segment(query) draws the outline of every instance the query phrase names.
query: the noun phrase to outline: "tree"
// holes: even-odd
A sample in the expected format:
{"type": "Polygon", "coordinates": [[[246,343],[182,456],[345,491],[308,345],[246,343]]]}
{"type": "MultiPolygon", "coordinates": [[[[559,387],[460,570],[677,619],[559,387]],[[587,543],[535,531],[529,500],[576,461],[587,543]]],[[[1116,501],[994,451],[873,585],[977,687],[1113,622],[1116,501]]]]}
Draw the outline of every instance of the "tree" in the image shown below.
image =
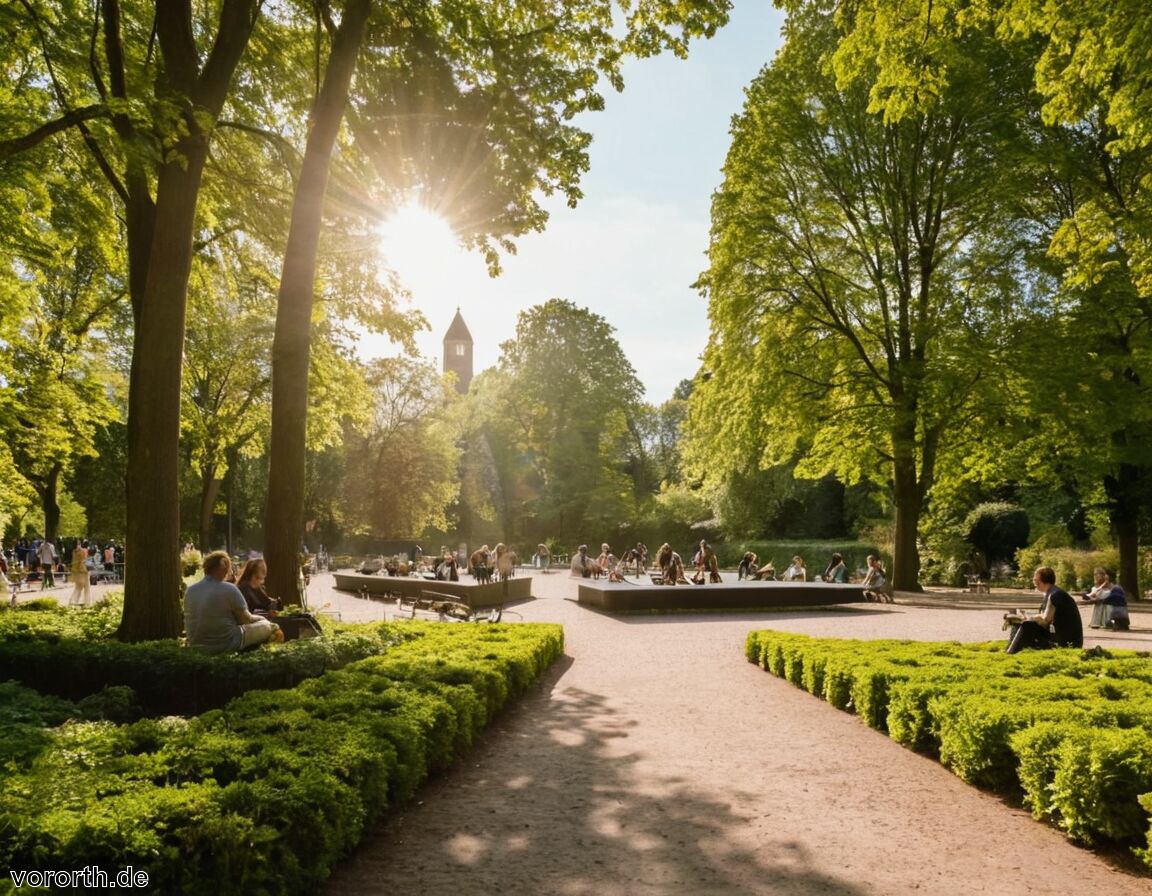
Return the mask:
{"type": "Polygon", "coordinates": [[[412,189],[451,218],[470,243],[484,248],[494,272],[499,267],[493,241],[507,249],[510,237],[543,228],[546,218],[537,195],[562,190],[573,204],[579,199],[578,180],[587,167],[588,135],[568,123],[577,113],[603,107],[597,87],[601,75],[618,89],[623,55],[649,56],[667,48],[684,55],[689,38],[710,35],[726,20],[730,0],[702,0],[691,5],[665,0],[640,0],[624,15],[622,37],[612,32],[614,0],[583,0],[577,6],[552,0],[519,3],[513,16],[501,4],[472,0],[400,10],[368,0],[349,0],[337,25],[325,3],[318,7],[331,39],[322,83],[313,105],[301,177],[297,186],[279,299],[273,358],[273,432],[266,522],[269,587],[284,594],[296,582],[295,541],[303,521],[307,371],[316,250],[332,151],[358,64],[358,91],[349,120],[363,149],[369,150],[391,196],[412,189]]]}
{"type": "Polygon", "coordinates": [[[459,456],[450,419],[450,396],[434,367],[399,357],[374,361],[364,373],[373,401],[373,415],[361,433],[350,429],[344,440],[345,465],[342,492],[342,518],[354,531],[382,538],[418,537],[427,527],[448,528],[446,510],[458,496],[457,468],[459,456]]]}
{"type": "Polygon", "coordinates": [[[253,444],[261,450],[266,442],[269,419],[271,312],[269,299],[261,297],[258,279],[237,283],[236,271],[225,257],[217,257],[214,263],[202,263],[193,270],[190,304],[195,323],[188,328],[185,342],[182,427],[182,445],[198,483],[197,543],[203,550],[212,544],[212,520],[221,487],[229,468],[229,460],[253,444]]]}
{"type": "Polygon", "coordinates": [[[504,512],[508,539],[527,534],[515,522],[530,519],[537,529],[577,538],[585,524],[614,525],[636,511],[630,483],[624,471],[618,444],[628,431],[628,421],[643,389],[615,338],[613,328],[601,317],[566,300],[553,299],[520,314],[514,338],[502,344],[498,372],[484,398],[487,435],[495,453],[505,495],[524,493],[523,503],[504,512]],[[597,501],[611,504],[610,514],[595,507],[597,501]]]}
{"type": "Polygon", "coordinates": [[[802,450],[798,473],[818,478],[833,471],[847,484],[868,478],[890,487],[896,515],[893,578],[895,588],[918,589],[917,525],[937,476],[939,461],[998,363],[998,336],[1019,288],[1016,275],[1022,244],[1013,212],[1010,155],[1029,96],[1021,67],[983,34],[949,48],[949,62],[959,71],[934,105],[890,123],[869,109],[869,78],[839,84],[828,64],[853,22],[824,12],[818,3],[793,9],[781,53],[750,87],[744,112],[736,119],[722,187],[714,198],[710,268],[699,281],[708,296],[712,331],[703,363],[709,375],[693,393],[690,416],[695,468],[715,475],[724,471],[723,457],[759,457],[761,465],[786,462],[802,450]]]}

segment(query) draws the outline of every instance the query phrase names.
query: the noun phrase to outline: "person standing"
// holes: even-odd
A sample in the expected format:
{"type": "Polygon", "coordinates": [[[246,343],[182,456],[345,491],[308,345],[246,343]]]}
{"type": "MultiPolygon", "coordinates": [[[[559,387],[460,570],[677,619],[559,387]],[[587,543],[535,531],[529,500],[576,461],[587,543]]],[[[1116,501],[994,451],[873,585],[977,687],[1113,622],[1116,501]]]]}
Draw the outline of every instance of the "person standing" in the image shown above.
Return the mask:
{"type": "Polygon", "coordinates": [[[1068,593],[1056,586],[1055,571],[1050,567],[1040,567],[1033,574],[1033,585],[1044,594],[1044,602],[1039,613],[1021,622],[1010,639],[1006,652],[1013,655],[1026,648],[1046,648],[1054,646],[1079,648],[1083,646],[1083,627],[1078,606],[1068,593]]]}
{"type": "Polygon", "coordinates": [[[40,544],[37,550],[37,556],[41,565],[42,589],[54,587],[54,579],[53,572],[56,561],[55,545],[46,537],[40,544]]]}
{"type": "Polygon", "coordinates": [[[88,541],[78,541],[72,552],[70,564],[70,569],[73,579],[74,588],[68,605],[87,607],[91,601],[91,592],[89,572],[87,566],[88,553],[88,541]]]}

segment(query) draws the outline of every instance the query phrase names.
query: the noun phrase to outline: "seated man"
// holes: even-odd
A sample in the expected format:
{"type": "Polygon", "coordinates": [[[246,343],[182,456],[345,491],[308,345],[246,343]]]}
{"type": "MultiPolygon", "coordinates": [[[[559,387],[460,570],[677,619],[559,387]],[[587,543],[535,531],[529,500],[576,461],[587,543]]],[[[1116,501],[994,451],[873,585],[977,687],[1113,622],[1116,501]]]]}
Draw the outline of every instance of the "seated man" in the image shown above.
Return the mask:
{"type": "Polygon", "coordinates": [[[283,641],[283,634],[276,624],[265,618],[250,613],[243,595],[236,585],[224,581],[231,571],[231,559],[225,551],[214,551],[203,559],[204,578],[188,587],[184,602],[185,628],[188,646],[213,654],[238,651],[270,640],[283,641]]]}
{"type": "Polygon", "coordinates": [[[571,575],[582,577],[588,577],[592,576],[595,565],[595,561],[589,556],[587,545],[583,544],[578,546],[577,552],[572,558],[570,569],[571,575]]]}
{"type": "Polygon", "coordinates": [[[1033,585],[1044,594],[1044,602],[1040,613],[1023,620],[1011,637],[1006,652],[1012,655],[1026,648],[1047,648],[1053,646],[1069,646],[1079,648],[1083,646],[1083,628],[1078,607],[1073,599],[1064,590],[1057,587],[1055,572],[1051,567],[1040,567],[1034,572],[1033,585]]]}

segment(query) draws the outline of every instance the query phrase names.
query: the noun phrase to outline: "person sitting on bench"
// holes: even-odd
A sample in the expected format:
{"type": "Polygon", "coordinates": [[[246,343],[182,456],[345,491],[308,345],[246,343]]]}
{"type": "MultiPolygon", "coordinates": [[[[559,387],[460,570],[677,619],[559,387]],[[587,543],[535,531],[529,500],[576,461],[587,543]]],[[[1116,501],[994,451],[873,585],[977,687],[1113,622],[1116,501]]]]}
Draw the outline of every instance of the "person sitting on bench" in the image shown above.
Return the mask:
{"type": "Polygon", "coordinates": [[[283,634],[277,625],[265,618],[249,612],[243,595],[237,586],[224,580],[231,570],[231,559],[225,551],[213,551],[203,559],[204,578],[188,587],[184,602],[184,622],[188,646],[212,654],[234,652],[270,641],[283,641],[283,634]]]}

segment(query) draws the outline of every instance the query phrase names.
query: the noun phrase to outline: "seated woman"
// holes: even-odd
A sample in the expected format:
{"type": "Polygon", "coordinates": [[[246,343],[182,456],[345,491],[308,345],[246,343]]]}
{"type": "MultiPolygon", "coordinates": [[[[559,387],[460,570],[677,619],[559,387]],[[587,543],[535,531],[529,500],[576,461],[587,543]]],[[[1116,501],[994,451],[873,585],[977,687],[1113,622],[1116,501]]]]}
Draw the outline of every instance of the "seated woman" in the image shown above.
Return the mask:
{"type": "Polygon", "coordinates": [[[786,582],[799,581],[807,581],[807,573],[803,558],[797,555],[792,558],[791,564],[782,575],[782,580],[786,582]]]}
{"type": "Polygon", "coordinates": [[[847,568],[840,553],[833,553],[829,564],[821,577],[824,582],[847,583],[847,568]]]}
{"type": "Polygon", "coordinates": [[[459,579],[456,557],[450,553],[446,553],[437,567],[435,571],[435,579],[443,581],[458,581],[459,579]]]}
{"type": "Polygon", "coordinates": [[[867,600],[877,602],[893,602],[892,596],[885,590],[886,580],[886,574],[881,559],[876,555],[868,555],[867,560],[868,570],[862,583],[865,588],[864,595],[867,600]]]}
{"type": "Polygon", "coordinates": [[[751,579],[756,577],[758,559],[756,553],[748,551],[744,554],[738,566],[738,580],[742,580],[746,578],[751,579]]]}
{"type": "Polygon", "coordinates": [[[483,544],[480,548],[473,552],[469,559],[469,571],[473,576],[477,584],[490,584],[492,574],[490,550],[488,544],[483,544]]]}
{"type": "Polygon", "coordinates": [[[247,561],[236,584],[244,598],[250,612],[257,615],[268,616],[274,616],[276,612],[283,608],[281,599],[269,597],[263,586],[267,576],[267,567],[265,561],[261,558],[255,558],[247,561]]]}
{"type": "Polygon", "coordinates": [[[1093,627],[1103,627],[1121,630],[1129,630],[1130,620],[1126,598],[1123,588],[1115,583],[1111,570],[1098,566],[1094,571],[1094,587],[1081,598],[1084,602],[1098,604],[1093,616],[1093,627]]]}
{"type": "Polygon", "coordinates": [[[663,585],[687,584],[682,560],[679,554],[672,550],[668,543],[664,543],[659,549],[656,556],[656,565],[661,569],[663,585]]]}
{"type": "Polygon", "coordinates": [[[494,550],[494,564],[498,581],[504,581],[513,576],[515,568],[515,554],[503,543],[498,543],[494,550]]]}
{"type": "Polygon", "coordinates": [[[709,582],[718,583],[722,581],[719,571],[716,553],[703,538],[699,543],[698,550],[694,556],[693,562],[696,569],[696,573],[693,580],[699,584],[704,584],[706,574],[709,582]]]}

